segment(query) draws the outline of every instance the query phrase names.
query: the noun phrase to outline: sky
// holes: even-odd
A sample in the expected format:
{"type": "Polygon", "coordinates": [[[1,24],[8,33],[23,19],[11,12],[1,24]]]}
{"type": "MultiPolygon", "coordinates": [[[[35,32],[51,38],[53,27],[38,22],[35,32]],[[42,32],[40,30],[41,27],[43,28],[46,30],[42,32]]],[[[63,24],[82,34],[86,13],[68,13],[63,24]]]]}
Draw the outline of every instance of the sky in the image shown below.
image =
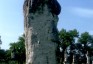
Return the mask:
{"type": "MultiPolygon", "coordinates": [[[[58,1],[60,4],[62,9],[60,14],[59,17],[58,26],[57,26],[59,31],[64,28],[64,29],[69,30],[77,29],[80,33],[82,33],[87,31],[88,32],[92,35],[93,35],[93,24],[92,26],[93,22],[93,0],[58,0],[58,1]]],[[[4,49],[9,49],[9,44],[17,41],[19,36],[21,36],[24,32],[24,24],[23,9],[23,4],[24,0],[0,0],[0,32],[2,43],[1,48],[4,49]]]]}

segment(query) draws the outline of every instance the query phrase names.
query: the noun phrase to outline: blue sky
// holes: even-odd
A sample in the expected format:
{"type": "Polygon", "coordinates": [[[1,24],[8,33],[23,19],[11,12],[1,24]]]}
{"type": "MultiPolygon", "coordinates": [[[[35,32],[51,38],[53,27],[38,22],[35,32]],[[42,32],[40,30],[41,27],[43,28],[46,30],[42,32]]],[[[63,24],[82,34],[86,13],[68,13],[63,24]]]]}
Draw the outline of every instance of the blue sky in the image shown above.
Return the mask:
{"type": "MultiPolygon", "coordinates": [[[[67,30],[77,29],[80,33],[87,31],[88,32],[93,35],[93,0],[58,0],[62,8],[61,12],[59,16],[58,29],[59,30],[61,30],[63,28],[67,30]]],[[[1,48],[4,49],[8,49],[9,47],[9,43],[14,42],[16,42],[19,36],[21,36],[24,31],[24,27],[23,23],[24,25],[23,12],[23,8],[22,10],[23,2],[25,0],[0,0],[0,33],[2,41],[2,43],[1,48]]]]}

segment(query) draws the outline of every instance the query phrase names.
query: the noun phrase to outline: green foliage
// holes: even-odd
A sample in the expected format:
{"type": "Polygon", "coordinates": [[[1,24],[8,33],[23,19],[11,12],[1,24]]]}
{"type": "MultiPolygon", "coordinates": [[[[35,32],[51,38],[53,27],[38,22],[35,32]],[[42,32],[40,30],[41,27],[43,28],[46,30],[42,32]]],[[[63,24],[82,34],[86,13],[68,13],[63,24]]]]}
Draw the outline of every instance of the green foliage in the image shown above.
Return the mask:
{"type": "Polygon", "coordinates": [[[20,36],[17,42],[10,43],[10,48],[11,49],[7,50],[0,49],[0,64],[21,64],[25,63],[26,58],[25,57],[25,43],[24,45],[25,41],[24,36],[23,34],[21,37],[20,36]],[[11,55],[14,55],[14,58],[12,58],[13,56],[11,55]]]}
{"type": "Polygon", "coordinates": [[[12,60],[11,59],[11,51],[10,50],[6,50],[6,61],[12,60]]]}
{"type": "Polygon", "coordinates": [[[67,46],[75,42],[75,37],[78,37],[79,35],[78,36],[79,32],[78,33],[76,29],[67,31],[64,29],[62,29],[59,34],[60,40],[61,38],[61,43],[63,46],[67,46]]]}
{"type": "Polygon", "coordinates": [[[20,37],[19,37],[18,41],[13,43],[10,43],[10,49],[12,54],[13,52],[14,58],[13,59],[18,61],[22,63],[23,62],[25,62],[25,43],[24,45],[25,42],[24,35],[20,37]]]}
{"type": "MultiPolygon", "coordinates": [[[[61,41],[60,46],[62,49],[63,50],[59,52],[59,56],[62,56],[58,58],[61,58],[58,60],[62,62],[60,62],[61,64],[64,60],[64,54],[66,50],[66,49],[69,45],[70,49],[70,52],[72,52],[72,51],[77,49],[78,50],[84,54],[84,56],[87,52],[88,50],[90,57],[92,55],[93,57],[93,36],[92,36],[87,32],[85,32],[80,35],[79,34],[79,33],[76,29],[67,31],[64,29],[62,29],[59,33],[60,43],[61,41]],[[77,37],[77,42],[75,42],[75,41],[77,37]],[[82,46],[83,43],[84,46],[82,46]],[[71,46],[72,46],[72,47],[71,48],[71,46]]],[[[74,52],[73,51],[73,53],[74,53],[74,52]]],[[[71,54],[70,55],[71,57],[71,54]]]]}
{"type": "Polygon", "coordinates": [[[0,61],[5,61],[5,56],[6,58],[5,54],[6,54],[5,50],[1,49],[0,50],[0,61]]]}
{"type": "Polygon", "coordinates": [[[93,37],[87,32],[83,32],[85,33],[82,33],[78,40],[78,42],[83,43],[81,44],[85,44],[84,45],[85,50],[90,51],[92,51],[93,49],[93,37]],[[88,43],[92,44],[90,45],[92,46],[88,46],[88,43]]]}
{"type": "Polygon", "coordinates": [[[89,42],[89,40],[90,36],[88,32],[83,32],[85,33],[82,33],[78,40],[78,42],[83,43],[81,44],[85,44],[89,42]]]}
{"type": "Polygon", "coordinates": [[[57,53],[60,54],[57,56],[60,56],[59,59],[60,57],[59,61],[61,61],[61,64],[64,60],[64,54],[66,50],[67,47],[72,44],[75,43],[75,37],[76,39],[79,35],[79,33],[76,29],[67,31],[64,29],[62,29],[59,33],[60,42],[61,42],[59,46],[62,48],[62,52],[57,53]]]}

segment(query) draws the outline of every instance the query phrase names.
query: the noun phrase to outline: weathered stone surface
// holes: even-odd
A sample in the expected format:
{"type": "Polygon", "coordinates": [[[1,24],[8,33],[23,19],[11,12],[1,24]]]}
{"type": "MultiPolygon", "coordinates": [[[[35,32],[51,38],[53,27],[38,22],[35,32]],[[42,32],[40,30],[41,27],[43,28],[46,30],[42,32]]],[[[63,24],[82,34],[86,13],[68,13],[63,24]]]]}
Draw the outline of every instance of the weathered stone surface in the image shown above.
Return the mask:
{"type": "Polygon", "coordinates": [[[57,64],[56,57],[56,51],[57,47],[58,35],[57,27],[58,17],[57,15],[52,13],[51,11],[50,13],[50,8],[48,6],[46,2],[43,6],[42,8],[42,5],[39,6],[35,9],[38,11],[32,12],[31,10],[34,10],[32,9],[30,10],[30,8],[26,2],[25,0],[24,7],[24,25],[25,35],[25,39],[26,55],[26,64],[57,64]]]}
{"type": "Polygon", "coordinates": [[[52,14],[59,15],[61,11],[61,7],[59,3],[58,4],[57,0],[25,0],[23,7],[24,11],[27,12],[27,11],[35,13],[36,11],[41,10],[43,9],[45,4],[48,6],[49,13],[50,11],[52,14]],[[27,9],[28,7],[28,11],[27,9]]]}

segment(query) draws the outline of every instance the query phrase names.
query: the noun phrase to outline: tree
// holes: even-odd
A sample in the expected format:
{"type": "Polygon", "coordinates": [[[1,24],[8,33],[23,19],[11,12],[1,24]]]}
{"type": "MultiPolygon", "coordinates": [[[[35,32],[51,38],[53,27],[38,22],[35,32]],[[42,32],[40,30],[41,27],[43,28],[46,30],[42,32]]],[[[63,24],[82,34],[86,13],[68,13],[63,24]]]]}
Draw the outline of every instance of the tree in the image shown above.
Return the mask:
{"type": "MultiPolygon", "coordinates": [[[[88,53],[89,56],[91,57],[93,49],[93,37],[87,32],[83,32],[85,33],[82,33],[78,40],[78,42],[79,42],[84,45],[83,47],[83,51],[82,51],[84,55],[88,53]]],[[[90,63],[92,62],[91,60],[90,63]]]]}
{"type": "Polygon", "coordinates": [[[85,33],[82,33],[78,40],[78,42],[79,42],[84,45],[84,46],[85,54],[88,49],[87,43],[90,43],[92,41],[91,37],[88,32],[83,32],[85,33]]]}
{"type": "Polygon", "coordinates": [[[69,45],[75,42],[75,38],[79,36],[79,32],[75,29],[73,30],[69,30],[68,32],[64,29],[62,29],[59,34],[60,40],[61,40],[61,44],[67,47],[69,45]]]}
{"type": "Polygon", "coordinates": [[[82,33],[78,40],[78,42],[83,43],[81,44],[85,44],[88,43],[89,39],[90,36],[88,32],[83,32],[85,33],[82,33]]]}
{"type": "Polygon", "coordinates": [[[6,63],[8,64],[9,62],[10,60],[11,62],[11,50],[6,50],[5,52],[7,53],[5,55],[6,59],[6,63]]]}
{"type": "Polygon", "coordinates": [[[10,43],[10,49],[12,54],[12,58],[13,60],[17,60],[18,62],[22,64],[24,61],[25,63],[25,58],[26,60],[25,55],[25,46],[24,42],[25,42],[24,38],[24,34],[23,36],[19,37],[18,41],[13,43],[10,43]]]}
{"type": "MultiPolygon", "coordinates": [[[[62,62],[64,61],[64,53],[66,49],[68,46],[73,44],[74,42],[75,44],[75,38],[79,36],[79,33],[76,29],[67,31],[64,29],[62,29],[59,33],[60,41],[61,41],[60,45],[62,48],[63,49],[62,56],[63,59],[62,62]]],[[[72,50],[72,49],[71,48],[71,50],[72,50]]]]}
{"type": "Polygon", "coordinates": [[[6,54],[5,50],[1,49],[0,50],[0,62],[4,61],[2,62],[4,62],[6,57],[5,54],[6,54]]]}

